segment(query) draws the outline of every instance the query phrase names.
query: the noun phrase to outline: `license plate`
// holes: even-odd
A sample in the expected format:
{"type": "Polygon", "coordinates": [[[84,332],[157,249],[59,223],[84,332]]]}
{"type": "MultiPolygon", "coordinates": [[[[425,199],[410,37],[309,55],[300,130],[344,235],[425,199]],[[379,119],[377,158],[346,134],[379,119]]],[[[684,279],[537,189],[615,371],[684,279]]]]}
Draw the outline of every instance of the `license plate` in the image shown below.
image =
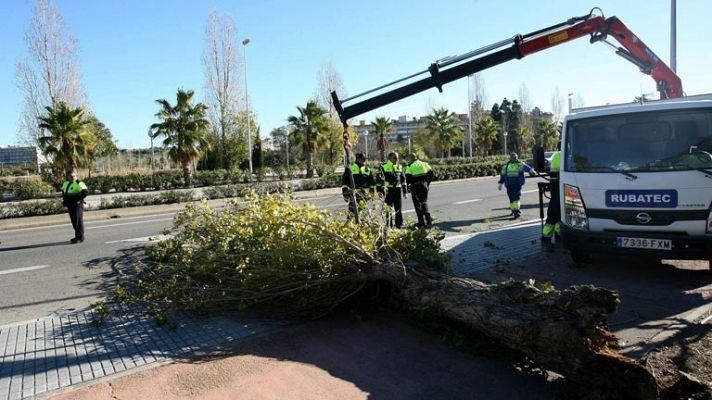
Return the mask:
{"type": "Polygon", "coordinates": [[[617,247],[630,248],[644,249],[659,250],[672,250],[672,241],[664,239],[636,238],[621,237],[617,237],[617,247]]]}

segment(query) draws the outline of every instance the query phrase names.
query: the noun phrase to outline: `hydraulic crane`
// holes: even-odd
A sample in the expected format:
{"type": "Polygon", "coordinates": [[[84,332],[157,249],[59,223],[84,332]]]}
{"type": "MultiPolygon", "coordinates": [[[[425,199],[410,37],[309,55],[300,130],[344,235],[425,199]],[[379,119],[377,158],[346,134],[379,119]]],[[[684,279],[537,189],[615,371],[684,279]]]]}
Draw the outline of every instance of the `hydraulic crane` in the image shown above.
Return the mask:
{"type": "Polygon", "coordinates": [[[346,99],[340,100],[335,92],[331,93],[333,102],[343,124],[346,125],[349,119],[431,88],[437,88],[441,93],[443,85],[508,61],[525,57],[535,53],[589,35],[591,43],[601,42],[614,49],[617,54],[637,66],[642,73],[649,75],[655,80],[661,99],[682,97],[683,93],[680,78],[615,16],[607,18],[592,13],[599,8],[595,8],[587,15],[571,18],[566,21],[537,31],[503,40],[462,55],[448,57],[432,63],[427,69],[346,99]],[[358,102],[352,102],[356,99],[415,78],[427,73],[427,77],[372,96],[358,102]],[[615,38],[623,47],[617,46],[608,40],[609,36],[615,38]]]}

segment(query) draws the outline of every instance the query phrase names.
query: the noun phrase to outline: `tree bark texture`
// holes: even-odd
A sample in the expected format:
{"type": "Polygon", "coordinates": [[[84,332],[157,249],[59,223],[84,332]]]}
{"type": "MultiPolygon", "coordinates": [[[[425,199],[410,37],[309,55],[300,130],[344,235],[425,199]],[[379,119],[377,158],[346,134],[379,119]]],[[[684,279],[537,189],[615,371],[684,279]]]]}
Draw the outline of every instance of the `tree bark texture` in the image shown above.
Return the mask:
{"type": "Polygon", "coordinates": [[[499,342],[508,347],[522,352],[543,368],[558,373],[575,382],[610,390],[623,398],[656,399],[659,395],[658,385],[653,375],[641,365],[624,357],[611,347],[617,338],[609,331],[606,315],[615,311],[619,302],[618,293],[589,285],[576,286],[547,293],[525,283],[514,281],[496,285],[486,284],[472,279],[453,277],[431,272],[424,272],[392,265],[379,265],[371,271],[374,278],[388,281],[399,289],[397,293],[408,304],[460,323],[499,342]]]}

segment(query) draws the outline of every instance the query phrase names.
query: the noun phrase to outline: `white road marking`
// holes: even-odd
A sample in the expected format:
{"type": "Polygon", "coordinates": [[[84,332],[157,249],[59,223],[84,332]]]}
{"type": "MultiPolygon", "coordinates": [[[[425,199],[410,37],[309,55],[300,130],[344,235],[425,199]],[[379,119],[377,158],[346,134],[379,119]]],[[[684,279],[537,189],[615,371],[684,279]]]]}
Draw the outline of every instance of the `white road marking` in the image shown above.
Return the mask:
{"type": "Polygon", "coordinates": [[[25,267],[12,269],[1,271],[0,270],[0,275],[16,273],[35,270],[41,269],[49,267],[49,265],[39,265],[37,266],[25,267]]]}
{"type": "Polygon", "coordinates": [[[170,235],[154,235],[152,236],[148,236],[142,237],[117,240],[105,242],[105,244],[109,244],[129,242],[151,242],[164,240],[171,237],[170,235]]]}
{"type": "Polygon", "coordinates": [[[161,219],[155,219],[142,221],[138,221],[125,223],[114,224],[98,226],[94,226],[85,228],[86,230],[95,229],[109,228],[113,227],[138,224],[154,222],[168,221],[172,221],[174,219],[172,218],[163,218],[161,219]]]}
{"type": "MultiPolygon", "coordinates": [[[[139,216],[129,217],[123,217],[115,219],[110,218],[103,220],[85,221],[85,229],[91,229],[96,227],[88,226],[91,224],[106,222],[111,221],[120,221],[137,219],[141,218],[144,219],[148,217],[155,217],[172,216],[178,213],[166,213],[164,214],[156,214],[139,216]]],[[[68,219],[66,223],[33,227],[25,228],[19,228],[4,230],[1,232],[31,231],[32,230],[45,230],[55,228],[66,228],[69,223],[68,219]]],[[[109,226],[119,226],[119,223],[114,225],[106,225],[109,226]]],[[[153,220],[147,221],[140,221],[140,223],[148,222],[153,220]]]]}
{"type": "Polygon", "coordinates": [[[532,190],[522,191],[522,194],[524,194],[538,192],[538,189],[534,189],[532,190]]]}
{"type": "Polygon", "coordinates": [[[455,205],[458,205],[470,203],[481,201],[484,200],[479,198],[477,199],[473,199],[462,201],[452,203],[455,205]]]}
{"type": "Polygon", "coordinates": [[[415,212],[415,209],[411,209],[407,210],[403,210],[402,213],[410,213],[415,212]]]}

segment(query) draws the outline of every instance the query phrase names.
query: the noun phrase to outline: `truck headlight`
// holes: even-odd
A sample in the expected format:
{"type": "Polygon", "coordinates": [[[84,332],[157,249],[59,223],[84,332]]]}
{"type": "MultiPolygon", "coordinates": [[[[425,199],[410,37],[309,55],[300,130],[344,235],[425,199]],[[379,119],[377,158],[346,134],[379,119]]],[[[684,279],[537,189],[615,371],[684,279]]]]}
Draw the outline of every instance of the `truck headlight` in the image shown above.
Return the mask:
{"type": "Polygon", "coordinates": [[[565,196],[564,201],[564,222],[569,226],[576,229],[588,230],[588,219],[586,213],[585,208],[579,189],[573,185],[564,184],[564,192],[565,196]]]}

